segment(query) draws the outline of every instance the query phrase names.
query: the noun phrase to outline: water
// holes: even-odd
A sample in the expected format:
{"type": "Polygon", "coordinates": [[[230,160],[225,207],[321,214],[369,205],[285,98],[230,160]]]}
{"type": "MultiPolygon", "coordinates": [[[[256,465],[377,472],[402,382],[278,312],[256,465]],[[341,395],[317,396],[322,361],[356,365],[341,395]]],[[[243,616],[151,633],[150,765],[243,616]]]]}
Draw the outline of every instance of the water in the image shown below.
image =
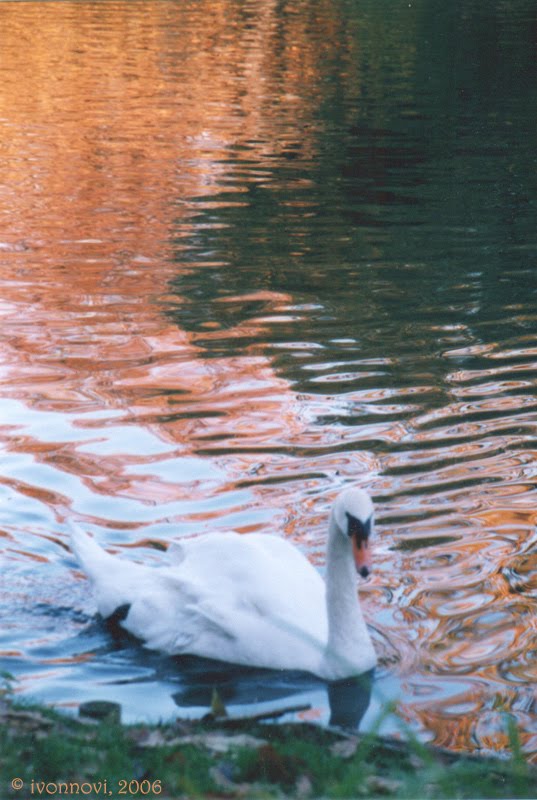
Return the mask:
{"type": "Polygon", "coordinates": [[[85,699],[117,699],[127,720],[205,713],[213,684],[221,684],[232,714],[308,704],[299,717],[329,721],[327,688],[306,676],[234,672],[188,659],[175,662],[114,641],[95,623],[92,597],[68,550],[67,518],[78,520],[112,551],[158,566],[172,538],[228,529],[282,533],[323,569],[326,515],[337,489],[352,482],[370,490],[378,507],[374,574],[361,587],[362,602],[381,661],[363,728],[371,725],[385,699],[398,700],[400,716],[424,739],[459,750],[503,752],[507,744],[505,713],[514,714],[526,753],[537,754],[535,597],[537,581],[535,496],[537,321],[535,100],[535,6],[529,2],[458,3],[333,0],[150,2],[1,3],[0,117],[1,415],[1,664],[17,678],[16,693],[72,710],[85,699]]]}

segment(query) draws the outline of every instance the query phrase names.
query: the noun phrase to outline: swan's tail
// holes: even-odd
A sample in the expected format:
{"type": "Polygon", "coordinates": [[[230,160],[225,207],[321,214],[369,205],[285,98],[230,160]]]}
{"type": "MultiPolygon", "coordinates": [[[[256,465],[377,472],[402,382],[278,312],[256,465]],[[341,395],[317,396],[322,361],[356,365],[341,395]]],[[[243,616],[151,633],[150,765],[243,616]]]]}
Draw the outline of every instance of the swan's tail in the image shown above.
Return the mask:
{"type": "Polygon", "coordinates": [[[70,543],[72,551],[80,565],[89,578],[96,580],[101,573],[104,567],[108,566],[113,559],[113,557],[101,548],[93,538],[74,522],[70,521],[68,522],[71,532],[70,543]]]}

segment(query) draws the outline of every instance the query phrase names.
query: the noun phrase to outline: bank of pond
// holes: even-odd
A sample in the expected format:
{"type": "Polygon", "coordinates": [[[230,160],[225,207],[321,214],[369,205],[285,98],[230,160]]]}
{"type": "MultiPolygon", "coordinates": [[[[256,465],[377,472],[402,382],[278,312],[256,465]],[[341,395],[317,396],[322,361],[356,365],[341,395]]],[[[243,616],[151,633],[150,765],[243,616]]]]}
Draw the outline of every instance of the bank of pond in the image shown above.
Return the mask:
{"type": "Polygon", "coordinates": [[[525,760],[515,725],[505,717],[511,752],[503,759],[461,754],[426,745],[410,738],[396,739],[303,723],[278,724],[278,720],[234,719],[219,714],[217,701],[205,719],[156,725],[122,725],[113,704],[90,704],[87,717],[73,718],[46,708],[16,705],[7,696],[0,700],[0,763],[1,797],[28,800],[38,797],[143,798],[166,800],[189,798],[410,798],[417,800],[428,798],[535,798],[537,794],[537,768],[525,760]]]}

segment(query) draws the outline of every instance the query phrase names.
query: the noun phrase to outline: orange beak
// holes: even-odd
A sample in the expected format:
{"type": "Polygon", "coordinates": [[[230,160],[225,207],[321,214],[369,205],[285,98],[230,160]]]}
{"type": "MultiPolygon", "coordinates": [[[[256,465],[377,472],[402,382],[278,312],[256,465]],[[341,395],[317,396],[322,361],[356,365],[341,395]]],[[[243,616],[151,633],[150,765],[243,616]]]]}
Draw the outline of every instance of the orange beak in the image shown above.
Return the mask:
{"type": "Polygon", "coordinates": [[[371,559],[369,545],[368,541],[362,540],[358,542],[355,536],[352,536],[352,542],[353,554],[357,572],[365,579],[371,572],[371,559]]]}

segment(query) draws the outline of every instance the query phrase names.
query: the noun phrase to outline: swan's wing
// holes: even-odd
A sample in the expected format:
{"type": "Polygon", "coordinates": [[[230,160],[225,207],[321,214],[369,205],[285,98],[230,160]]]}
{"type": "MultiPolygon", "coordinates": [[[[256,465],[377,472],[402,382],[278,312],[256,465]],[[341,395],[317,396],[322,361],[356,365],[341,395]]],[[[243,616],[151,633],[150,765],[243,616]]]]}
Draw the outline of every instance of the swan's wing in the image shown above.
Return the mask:
{"type": "MultiPolygon", "coordinates": [[[[170,543],[167,549],[166,554],[169,563],[174,566],[178,566],[182,563],[189,553],[196,549],[196,539],[185,538],[181,540],[175,540],[170,543]]],[[[225,534],[231,534],[232,541],[239,535],[234,531],[226,531],[225,534]]],[[[209,538],[204,536],[198,538],[212,540],[214,543],[214,538],[215,534],[211,534],[209,538]]],[[[222,536],[225,533],[221,533],[216,535],[222,536]]]]}
{"type": "Polygon", "coordinates": [[[218,607],[227,606],[231,601],[236,607],[248,608],[255,607],[262,613],[297,613],[300,606],[310,604],[317,606],[324,603],[324,583],[317,571],[299,550],[283,538],[260,534],[241,535],[236,533],[227,532],[222,534],[199,537],[184,543],[188,548],[187,556],[175,575],[186,578],[199,587],[206,599],[213,598],[218,607]]]}
{"type": "Polygon", "coordinates": [[[191,550],[188,545],[193,541],[175,542],[169,548],[169,559],[173,566],[160,568],[149,567],[109,554],[90,536],[76,524],[71,524],[71,547],[76,558],[93,585],[97,608],[100,615],[114,627],[119,627],[146,643],[149,648],[172,653],[196,652],[196,641],[209,635],[215,643],[220,637],[229,640],[234,635],[226,629],[225,617],[212,612],[207,602],[208,580],[212,571],[206,557],[203,563],[181,569],[191,550]]]}
{"type": "Polygon", "coordinates": [[[236,638],[236,633],[230,623],[233,617],[225,603],[218,604],[216,596],[209,601],[206,587],[181,575],[173,574],[169,568],[153,569],[145,581],[139,582],[136,593],[131,593],[131,603],[124,607],[123,618],[119,623],[123,629],[139,639],[149,648],[171,654],[192,653],[218,658],[223,645],[227,649],[236,638]]]}
{"type": "Polygon", "coordinates": [[[326,642],[327,632],[325,585],[319,574],[299,550],[282,538],[260,534],[243,535],[226,533],[189,540],[188,556],[177,571],[177,576],[188,576],[192,595],[187,605],[198,626],[197,653],[248,663],[250,650],[254,648],[257,658],[264,647],[269,651],[273,647],[291,648],[303,643],[326,642]]]}
{"type": "Polygon", "coordinates": [[[186,556],[187,552],[187,548],[184,543],[177,541],[173,541],[169,546],[166,552],[166,555],[170,563],[175,566],[179,566],[184,560],[186,556]]]}

